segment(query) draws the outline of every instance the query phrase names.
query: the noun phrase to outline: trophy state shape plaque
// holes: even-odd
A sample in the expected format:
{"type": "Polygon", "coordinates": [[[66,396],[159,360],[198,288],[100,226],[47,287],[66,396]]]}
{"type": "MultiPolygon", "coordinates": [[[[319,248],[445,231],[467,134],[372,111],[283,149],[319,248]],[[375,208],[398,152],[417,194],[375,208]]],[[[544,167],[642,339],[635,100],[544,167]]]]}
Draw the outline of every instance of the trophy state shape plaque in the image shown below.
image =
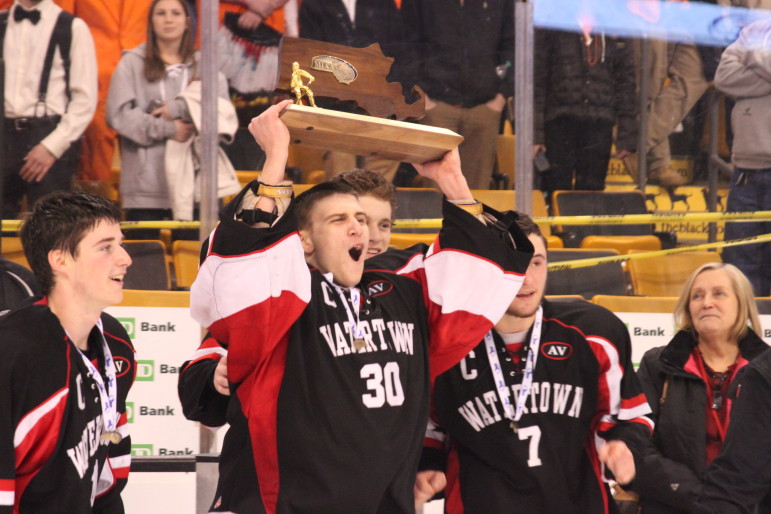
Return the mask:
{"type": "Polygon", "coordinates": [[[318,98],[326,98],[353,102],[369,115],[356,114],[296,104],[288,107],[280,116],[290,130],[291,143],[306,146],[367,156],[375,156],[398,161],[421,163],[439,159],[462,142],[463,136],[446,129],[399,121],[407,118],[420,119],[424,114],[425,94],[416,86],[413,90],[419,99],[410,105],[405,102],[401,84],[386,81],[394,58],[385,57],[377,43],[363,49],[305,39],[285,37],[282,42],[280,69],[277,89],[292,93],[298,98],[305,97],[312,106],[318,98]],[[397,120],[386,119],[392,116],[397,120]]]}

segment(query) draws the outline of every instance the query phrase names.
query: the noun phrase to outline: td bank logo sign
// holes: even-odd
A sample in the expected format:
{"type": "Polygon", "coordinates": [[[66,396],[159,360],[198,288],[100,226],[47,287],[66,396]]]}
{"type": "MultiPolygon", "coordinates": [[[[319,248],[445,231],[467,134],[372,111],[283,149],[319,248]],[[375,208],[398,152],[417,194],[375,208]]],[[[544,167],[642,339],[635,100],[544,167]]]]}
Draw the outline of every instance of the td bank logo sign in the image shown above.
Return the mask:
{"type": "Polygon", "coordinates": [[[137,370],[135,381],[155,381],[155,360],[139,360],[136,362],[137,370]]]}
{"type": "Polygon", "coordinates": [[[176,332],[176,325],[170,321],[168,322],[158,324],[154,323],[144,322],[144,321],[137,324],[136,318],[115,318],[121,323],[131,339],[135,339],[138,332],[176,332]]]}
{"type": "Polygon", "coordinates": [[[154,455],[154,445],[150,444],[131,444],[131,456],[150,456],[154,455]]]}
{"type": "Polygon", "coordinates": [[[131,339],[134,339],[136,336],[136,318],[115,318],[120,323],[121,323],[131,339]]]}

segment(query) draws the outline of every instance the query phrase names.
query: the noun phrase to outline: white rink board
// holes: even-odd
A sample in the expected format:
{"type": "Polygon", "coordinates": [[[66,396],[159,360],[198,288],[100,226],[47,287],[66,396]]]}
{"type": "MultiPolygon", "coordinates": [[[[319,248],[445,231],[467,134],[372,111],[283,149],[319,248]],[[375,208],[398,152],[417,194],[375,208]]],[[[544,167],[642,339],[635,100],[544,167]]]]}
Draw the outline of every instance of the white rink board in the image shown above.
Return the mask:
{"type": "MultiPolygon", "coordinates": [[[[641,313],[618,312],[614,313],[627,325],[632,344],[632,360],[636,368],[639,364],[645,352],[650,349],[659,346],[665,346],[675,334],[674,319],[672,313],[641,313]]],[[[763,328],[763,333],[759,334],[767,343],[771,344],[771,315],[760,315],[760,321],[763,328]]]]}
{"type": "Polygon", "coordinates": [[[126,487],[121,494],[126,514],[168,514],[172,513],[185,514],[196,514],[196,474],[192,472],[163,473],[159,472],[148,472],[146,473],[131,473],[126,487]]]}
{"type": "MultiPolygon", "coordinates": [[[[132,452],[141,455],[191,455],[199,452],[199,424],[184,419],[177,395],[177,369],[198,347],[201,336],[200,326],[189,316],[189,309],[173,307],[112,307],[106,310],[125,324],[137,351],[136,357],[139,362],[137,379],[129,395],[129,402],[133,404],[133,422],[130,427],[132,435],[132,452]],[[165,327],[165,331],[149,329],[165,327]],[[146,414],[141,414],[144,406],[146,414]]],[[[127,514],[149,514],[173,512],[195,513],[196,486],[195,473],[132,473],[123,496],[127,514]]],[[[672,313],[643,313],[617,312],[616,315],[627,325],[632,343],[632,361],[638,366],[644,352],[653,347],[666,345],[676,332],[672,313]]],[[[764,329],[762,338],[771,345],[771,315],[760,315],[764,329]]],[[[425,505],[423,514],[440,514],[443,510],[443,501],[434,501],[425,505]]],[[[216,449],[220,448],[227,426],[216,432],[216,449]]]]}
{"type": "Polygon", "coordinates": [[[201,326],[190,317],[188,308],[176,307],[145,307],[124,306],[107,308],[107,312],[118,319],[127,330],[136,349],[137,371],[136,380],[128,396],[127,409],[131,431],[133,455],[193,455],[199,453],[199,425],[184,418],[177,393],[178,368],[197,348],[201,339],[201,326]]]}

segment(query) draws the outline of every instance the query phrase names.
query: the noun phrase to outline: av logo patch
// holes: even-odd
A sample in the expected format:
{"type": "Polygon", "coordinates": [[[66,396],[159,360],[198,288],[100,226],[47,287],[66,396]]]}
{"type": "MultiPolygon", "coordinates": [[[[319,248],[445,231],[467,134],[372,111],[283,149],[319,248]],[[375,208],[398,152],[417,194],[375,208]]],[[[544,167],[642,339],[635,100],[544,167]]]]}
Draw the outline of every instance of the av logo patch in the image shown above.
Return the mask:
{"type": "Polygon", "coordinates": [[[135,339],[136,329],[136,318],[115,318],[120,323],[121,323],[131,339],[135,339]]]}
{"type": "Polygon", "coordinates": [[[140,360],[136,362],[137,366],[137,372],[135,380],[138,381],[154,381],[155,366],[155,362],[152,360],[140,360]]]}
{"type": "Polygon", "coordinates": [[[543,356],[555,360],[564,360],[569,358],[572,354],[573,348],[571,344],[560,342],[549,342],[541,345],[541,352],[543,356]]]}
{"type": "Polygon", "coordinates": [[[154,453],[154,446],[151,444],[131,444],[131,456],[152,456],[154,453]]]}
{"type": "Polygon", "coordinates": [[[134,413],[135,411],[134,406],[134,402],[126,402],[126,406],[127,422],[130,423],[134,423],[134,413]]]}
{"type": "Polygon", "coordinates": [[[131,367],[130,362],[127,358],[120,356],[114,356],[114,364],[117,372],[116,377],[121,377],[127,374],[131,367]]]}
{"type": "Polygon", "coordinates": [[[368,287],[368,295],[372,297],[382,296],[390,292],[393,288],[393,284],[388,281],[383,280],[371,283],[368,287]]]}

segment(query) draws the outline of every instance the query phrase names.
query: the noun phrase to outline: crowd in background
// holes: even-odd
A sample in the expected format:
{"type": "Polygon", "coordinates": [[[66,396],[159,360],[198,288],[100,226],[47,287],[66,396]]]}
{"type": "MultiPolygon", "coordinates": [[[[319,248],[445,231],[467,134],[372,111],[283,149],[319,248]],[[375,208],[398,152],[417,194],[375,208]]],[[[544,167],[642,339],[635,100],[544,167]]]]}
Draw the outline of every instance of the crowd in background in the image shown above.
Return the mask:
{"type": "MultiPolygon", "coordinates": [[[[422,503],[447,486],[447,511],[475,511],[495,503],[504,512],[512,504],[532,511],[613,511],[603,477],[607,473],[639,497],[642,512],[726,512],[761,505],[770,485],[767,345],[758,336],[761,331],[754,295],[768,295],[768,245],[762,251],[725,251],[725,263],[701,266],[688,279],[674,312],[678,329],[670,344],[647,352],[636,375],[632,370],[630,334],[609,311],[583,303],[557,305],[545,300],[547,242],[531,219],[486,212],[469,190],[490,188],[498,135],[514,90],[513,2],[510,0],[223,0],[216,43],[221,56],[217,124],[221,143],[238,142],[244,114],[266,111],[249,125],[253,137],[269,156],[249,210],[245,190],[229,205],[213,260],[254,254],[254,241],[241,235],[270,226],[289,239],[299,230],[303,248],[282,245],[259,232],[259,247],[294,264],[293,273],[265,273],[260,278],[287,280],[303,307],[290,304],[290,339],[270,342],[288,354],[264,350],[221,370],[223,349],[191,380],[224,418],[223,406],[235,411],[243,433],[222,467],[235,474],[212,508],[227,508],[227,501],[291,509],[292,502],[410,512],[414,495],[422,503]],[[432,302],[457,299],[428,293],[467,277],[437,258],[442,280],[424,286],[387,274],[401,293],[378,301],[390,322],[417,326],[419,362],[400,360],[418,394],[403,394],[402,385],[346,403],[346,380],[331,380],[315,392],[317,368],[339,371],[322,343],[314,365],[293,367],[309,333],[318,338],[317,312],[359,331],[363,225],[375,219],[368,247],[377,263],[390,235],[393,186],[400,164],[327,152],[326,175],[333,180],[298,200],[300,208],[284,211],[293,194],[282,182],[290,137],[277,112],[289,103],[272,91],[282,33],[364,48],[374,42],[396,60],[390,78],[423,90],[427,116],[417,121],[465,136],[458,152],[418,168],[424,178],[436,180],[448,200],[442,237],[492,284],[505,284],[512,304],[490,308],[489,320],[475,310],[482,296],[465,294],[463,310],[475,323],[461,325],[432,302]],[[418,451],[403,463],[388,446],[362,444],[333,475],[314,468],[314,480],[347,493],[334,498],[322,487],[315,491],[286,473],[282,488],[293,493],[280,497],[277,479],[270,481],[275,432],[253,428],[268,417],[259,410],[273,393],[281,400],[274,378],[266,379],[257,370],[267,361],[309,382],[288,393],[314,402],[285,401],[282,413],[305,419],[350,408],[350,420],[376,419],[371,409],[404,405],[412,427],[397,444],[385,428],[404,427],[392,410],[367,435],[400,449],[418,449],[428,408],[430,368],[432,391],[440,399],[429,428],[440,449],[448,432],[458,446],[440,457],[424,452],[417,483],[410,473],[417,464],[418,451]],[[370,188],[344,169],[364,165],[387,196],[361,201],[370,188]],[[325,228],[332,198],[352,214],[345,220],[355,228],[325,228]],[[517,382],[485,393],[492,383],[486,374],[506,369],[517,382]],[[429,325],[448,340],[468,338],[449,350],[428,344],[429,325]],[[566,398],[574,391],[570,409],[549,413],[551,389],[566,398]],[[508,387],[530,388],[530,405],[508,402],[508,387]],[[313,276],[313,295],[297,285],[306,271],[313,276]],[[576,353],[567,365],[548,346],[576,353]],[[241,386],[238,400],[222,400],[234,382],[241,386]],[[356,244],[343,248],[337,240],[354,235],[356,244]],[[389,469],[373,481],[363,471],[389,469]],[[546,484],[567,477],[551,495],[546,484]],[[502,355],[486,364],[476,355],[502,355]]],[[[66,444],[94,446],[75,479],[71,507],[120,503],[116,497],[127,475],[116,473],[89,492],[82,476],[128,453],[124,399],[132,378],[116,385],[111,353],[133,356],[127,336],[102,310],[118,302],[130,259],[120,245],[119,220],[189,220],[197,217],[198,127],[201,125],[200,54],[196,51],[196,6],[184,0],[16,0],[1,24],[5,73],[3,217],[22,214],[24,197],[34,209],[21,237],[47,300],[10,315],[2,328],[29,337],[28,326],[56,326],[56,338],[74,342],[92,379],[89,407],[66,444]],[[120,211],[111,203],[90,195],[48,194],[70,188],[74,177],[109,183],[116,141],[120,143],[120,211]],[[89,443],[89,423],[105,415],[105,433],[89,443]],[[66,243],[54,242],[66,230],[74,234],[66,243]],[[67,312],[89,311],[82,323],[67,312]],[[88,214],[91,226],[78,226],[78,220],[88,214]]],[[[746,26],[726,50],[653,41],[651,69],[639,69],[639,43],[596,27],[587,1],[579,32],[536,30],[533,156],[538,164],[537,185],[548,195],[557,189],[603,190],[611,156],[623,160],[633,177],[641,158],[647,159],[648,179],[668,188],[684,184],[686,178],[674,169],[669,139],[712,84],[733,98],[733,171],[728,210],[765,210],[770,168],[771,24],[765,19],[746,26]],[[649,74],[645,149],[638,147],[640,74],[649,74]]],[[[210,300],[236,290],[208,273],[193,292],[193,315],[232,343],[229,352],[264,347],[265,337],[238,313],[271,304],[238,296],[239,309],[228,315],[210,300]]],[[[329,444],[318,445],[300,422],[283,426],[281,434],[304,451],[282,453],[289,470],[307,470],[304,458],[314,454],[321,465],[342,458],[337,433],[357,438],[358,427],[331,415],[329,444]]],[[[217,174],[220,198],[239,193],[233,162],[239,152],[219,150],[217,174]]],[[[339,355],[361,352],[373,334],[357,333],[350,350],[341,336],[339,355]]],[[[10,488],[11,479],[0,480],[0,509],[26,490],[10,488]]],[[[726,238],[767,232],[764,225],[728,226],[726,238]]],[[[34,480],[28,498],[57,484],[44,472],[34,480]]],[[[5,363],[3,379],[17,387],[15,361],[5,363]]],[[[49,389],[30,396],[30,412],[40,410],[49,389]]],[[[382,375],[379,361],[366,365],[383,376],[400,376],[396,362],[382,362],[394,375],[382,375]]],[[[80,387],[68,364],[64,379],[72,391],[80,387]]],[[[206,407],[201,395],[190,398],[186,410],[206,407]]],[[[42,431],[33,431],[35,446],[49,448],[42,431]]],[[[253,140],[241,141],[241,153],[258,152],[253,140]]]]}
{"type": "MultiPolygon", "coordinates": [[[[124,0],[107,4],[90,0],[28,0],[14,4],[5,35],[5,91],[3,217],[14,218],[44,193],[69,188],[72,181],[120,201],[127,220],[181,220],[197,218],[197,89],[200,78],[197,20],[201,6],[187,1],[163,3],[163,13],[148,17],[151,0],[124,0]],[[21,6],[36,6],[43,15],[38,24],[21,17],[21,6]],[[61,8],[76,15],[53,28],[61,8]],[[113,168],[119,169],[119,194],[113,190],[113,168]],[[38,28],[53,35],[50,46],[38,28]],[[58,41],[59,51],[48,51],[58,41]]],[[[699,148],[707,106],[704,93],[714,86],[728,95],[724,131],[732,144],[734,172],[729,181],[728,211],[758,211],[771,207],[768,183],[771,155],[765,143],[769,94],[768,26],[761,21],[748,28],[724,54],[718,47],[650,39],[650,68],[640,69],[641,40],[618,36],[595,23],[595,4],[586,0],[579,8],[575,31],[536,29],[534,60],[534,187],[543,191],[548,205],[555,190],[604,190],[610,158],[618,158],[637,182],[640,118],[639,84],[645,74],[648,82],[645,155],[648,182],[670,188],[706,178],[705,152],[699,148]],[[672,146],[695,163],[692,175],[672,165],[672,146]]],[[[450,129],[465,137],[459,148],[465,174],[473,190],[500,186],[496,153],[497,137],[512,118],[511,101],[514,94],[514,46],[512,0],[464,1],[437,4],[429,0],[222,0],[216,42],[219,67],[219,129],[222,146],[218,160],[219,197],[233,194],[237,186],[234,169],[259,169],[261,155],[245,129],[252,117],[286,96],[275,92],[280,39],[284,34],[357,47],[378,43],[385,55],[395,58],[389,79],[400,82],[410,102],[413,85],[422,88],[427,114],[417,122],[450,129]]],[[[324,168],[327,179],[356,167],[373,169],[400,186],[429,185],[406,165],[376,157],[325,151],[324,168]]],[[[727,248],[723,256],[748,274],[758,295],[769,293],[771,245],[761,244],[750,256],[740,248],[727,248]]],[[[767,223],[727,224],[727,240],[770,232],[767,223]]],[[[322,107],[353,111],[356,106],[322,99],[322,107]]]]}

